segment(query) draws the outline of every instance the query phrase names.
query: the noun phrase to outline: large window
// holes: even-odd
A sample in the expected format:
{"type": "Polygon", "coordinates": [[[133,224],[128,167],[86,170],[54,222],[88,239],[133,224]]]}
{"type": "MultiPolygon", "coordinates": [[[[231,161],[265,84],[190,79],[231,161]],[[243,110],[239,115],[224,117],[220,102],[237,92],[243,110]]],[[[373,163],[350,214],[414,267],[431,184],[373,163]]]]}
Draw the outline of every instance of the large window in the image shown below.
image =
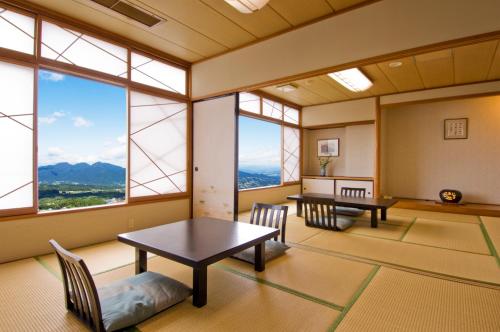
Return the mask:
{"type": "Polygon", "coordinates": [[[281,126],[277,124],[261,120],[240,116],[239,123],[239,169],[238,186],[240,190],[261,187],[281,185],[281,126]]]}
{"type": "Polygon", "coordinates": [[[187,64],[172,63],[157,56],[59,22],[5,5],[0,5],[0,125],[0,216],[6,216],[123,203],[139,200],[153,200],[168,197],[188,197],[188,153],[189,113],[187,91],[187,64]]]}
{"type": "Polygon", "coordinates": [[[38,152],[39,210],[54,210],[116,203],[125,201],[126,159],[126,92],[124,88],[50,71],[40,70],[38,80],[38,152]]]}

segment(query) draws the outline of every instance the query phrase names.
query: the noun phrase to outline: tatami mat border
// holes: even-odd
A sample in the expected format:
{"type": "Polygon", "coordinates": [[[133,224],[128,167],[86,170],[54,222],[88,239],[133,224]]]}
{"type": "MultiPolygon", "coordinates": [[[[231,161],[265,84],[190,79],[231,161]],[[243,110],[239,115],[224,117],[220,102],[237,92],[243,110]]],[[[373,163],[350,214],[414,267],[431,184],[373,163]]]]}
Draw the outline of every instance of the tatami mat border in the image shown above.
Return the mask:
{"type": "Polygon", "coordinates": [[[377,265],[372,270],[352,297],[341,312],[340,314],[335,320],[332,325],[328,330],[329,331],[335,331],[335,330],[349,311],[350,309],[368,286],[379,270],[381,266],[377,265]]]}
{"type": "Polygon", "coordinates": [[[492,240],[491,239],[488,233],[486,228],[483,223],[481,217],[478,216],[480,223],[479,225],[485,240],[487,244],[489,250],[492,256],[494,256],[497,262],[497,264],[500,268],[500,258],[492,240]]]}
{"type": "Polygon", "coordinates": [[[410,224],[409,224],[407,228],[403,233],[400,238],[399,241],[403,241],[404,238],[407,234],[412,226],[413,226],[417,219],[417,217],[414,217],[414,218],[410,224]]]}

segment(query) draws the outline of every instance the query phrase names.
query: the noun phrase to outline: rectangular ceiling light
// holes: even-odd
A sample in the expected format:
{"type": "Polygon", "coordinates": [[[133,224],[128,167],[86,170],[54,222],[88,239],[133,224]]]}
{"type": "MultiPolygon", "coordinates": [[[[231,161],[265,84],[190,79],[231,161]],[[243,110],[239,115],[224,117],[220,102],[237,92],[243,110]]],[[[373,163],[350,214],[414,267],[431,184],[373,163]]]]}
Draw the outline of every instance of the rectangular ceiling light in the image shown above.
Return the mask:
{"type": "Polygon", "coordinates": [[[245,14],[249,14],[261,9],[262,8],[266,5],[269,0],[225,0],[226,4],[227,3],[233,7],[240,12],[245,14]]]}
{"type": "Polygon", "coordinates": [[[354,92],[361,92],[366,90],[370,88],[373,84],[358,68],[353,68],[345,70],[331,73],[327,75],[348,89],[354,92]]]}
{"type": "Polygon", "coordinates": [[[291,83],[289,84],[282,85],[275,87],[282,92],[287,93],[291,92],[297,89],[297,86],[295,84],[291,83]]]}
{"type": "Polygon", "coordinates": [[[149,27],[152,27],[162,21],[158,18],[140,9],[125,2],[117,0],[90,0],[106,7],[127,17],[143,24],[149,27]]]}

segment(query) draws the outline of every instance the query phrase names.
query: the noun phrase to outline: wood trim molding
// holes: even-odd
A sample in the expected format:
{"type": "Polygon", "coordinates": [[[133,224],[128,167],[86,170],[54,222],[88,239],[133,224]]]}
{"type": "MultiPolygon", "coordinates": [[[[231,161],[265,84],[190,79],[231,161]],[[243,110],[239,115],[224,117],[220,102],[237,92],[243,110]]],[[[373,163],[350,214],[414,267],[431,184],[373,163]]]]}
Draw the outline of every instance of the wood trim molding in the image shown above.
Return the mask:
{"type": "Polygon", "coordinates": [[[364,125],[373,124],[377,121],[375,120],[365,120],[361,121],[348,122],[340,123],[334,123],[318,125],[308,126],[304,126],[301,128],[305,129],[314,130],[323,129],[340,128],[349,126],[364,125]]]}
{"type": "Polygon", "coordinates": [[[338,71],[355,67],[360,67],[376,63],[388,61],[435,51],[478,43],[484,41],[488,41],[500,38],[500,30],[491,32],[452,40],[399,51],[362,59],[324,68],[297,74],[287,76],[277,79],[269,80],[253,84],[229,89],[194,98],[196,100],[213,97],[213,96],[243,91],[252,91],[273,85],[281,84],[326,74],[331,72],[338,71]]]}
{"type": "Polygon", "coordinates": [[[309,175],[303,175],[302,178],[305,179],[316,179],[335,180],[342,180],[361,181],[373,181],[376,180],[372,177],[367,177],[347,176],[329,176],[309,175]]]}
{"type": "Polygon", "coordinates": [[[482,97],[495,96],[500,95],[500,89],[499,91],[483,92],[461,95],[444,97],[440,97],[423,99],[409,101],[403,102],[386,104],[382,104],[381,107],[386,108],[397,107],[399,106],[410,105],[428,103],[457,100],[475,98],[482,97]]]}
{"type": "Polygon", "coordinates": [[[39,15],[54,20],[60,23],[69,25],[74,28],[81,29],[88,33],[97,35],[102,39],[107,39],[112,42],[120,44],[121,46],[130,47],[158,57],[163,60],[187,69],[191,66],[191,63],[172,55],[143,44],[102,29],[77,19],[72,18],[49,9],[43,6],[18,0],[5,0],[0,2],[1,4],[5,3],[7,5],[31,13],[31,15],[39,15]]]}
{"type": "Polygon", "coordinates": [[[288,187],[289,186],[299,185],[302,183],[299,181],[297,182],[283,183],[279,185],[263,187],[252,188],[244,189],[239,189],[238,192],[241,193],[256,191],[271,190],[276,190],[280,188],[288,187]]]}
{"type": "Polygon", "coordinates": [[[381,118],[381,114],[380,97],[376,97],[376,109],[375,132],[375,172],[373,194],[375,198],[380,197],[381,177],[381,123],[382,119],[381,118]]]}

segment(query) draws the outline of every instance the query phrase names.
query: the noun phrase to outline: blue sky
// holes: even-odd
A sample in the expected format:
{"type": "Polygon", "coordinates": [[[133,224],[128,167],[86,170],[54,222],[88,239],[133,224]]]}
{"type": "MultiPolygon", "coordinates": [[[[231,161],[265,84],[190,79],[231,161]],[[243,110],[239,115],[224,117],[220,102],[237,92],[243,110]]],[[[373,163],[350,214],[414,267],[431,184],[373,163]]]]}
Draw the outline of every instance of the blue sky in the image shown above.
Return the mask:
{"type": "Polygon", "coordinates": [[[125,167],[126,153],[126,92],[124,88],[85,79],[74,76],[41,70],[39,74],[38,94],[38,123],[39,165],[53,164],[59,162],[68,162],[73,164],[79,162],[93,163],[98,161],[110,163],[125,167]]]}
{"type": "Polygon", "coordinates": [[[281,161],[281,126],[270,122],[240,116],[239,121],[239,163],[241,168],[248,168],[253,166],[262,167],[280,167],[281,161]]]}

